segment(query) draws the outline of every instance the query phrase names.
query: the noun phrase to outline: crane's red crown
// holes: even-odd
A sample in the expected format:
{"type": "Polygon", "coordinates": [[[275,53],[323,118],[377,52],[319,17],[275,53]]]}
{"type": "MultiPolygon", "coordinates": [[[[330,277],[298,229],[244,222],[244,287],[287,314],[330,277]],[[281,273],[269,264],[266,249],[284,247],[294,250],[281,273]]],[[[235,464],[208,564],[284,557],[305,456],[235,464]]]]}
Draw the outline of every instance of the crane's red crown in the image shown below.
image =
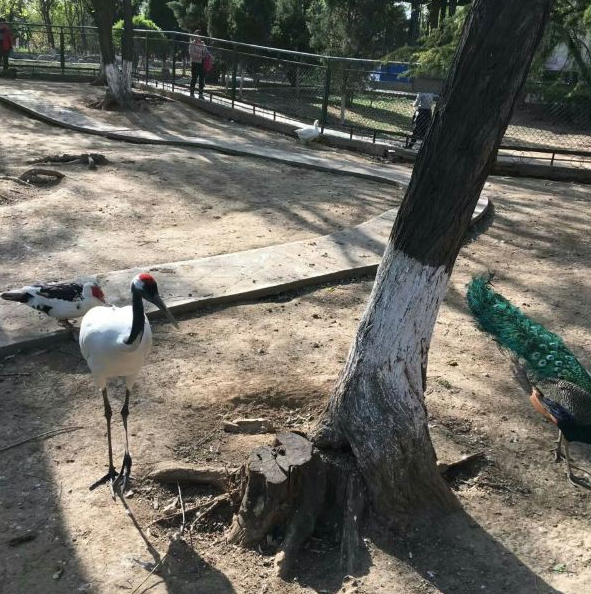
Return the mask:
{"type": "Polygon", "coordinates": [[[156,283],[155,279],[149,274],[145,273],[139,274],[139,278],[144,284],[149,285],[155,285],[156,283]]]}

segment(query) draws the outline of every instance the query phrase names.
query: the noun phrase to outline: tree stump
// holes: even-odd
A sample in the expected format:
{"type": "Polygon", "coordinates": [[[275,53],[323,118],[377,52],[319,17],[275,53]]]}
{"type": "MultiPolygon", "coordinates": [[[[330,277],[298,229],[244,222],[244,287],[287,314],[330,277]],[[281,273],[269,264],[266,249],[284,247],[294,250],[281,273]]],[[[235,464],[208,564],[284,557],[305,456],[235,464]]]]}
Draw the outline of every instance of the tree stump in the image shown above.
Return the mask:
{"type": "Polygon", "coordinates": [[[358,553],[360,541],[358,528],[365,504],[363,482],[360,475],[353,470],[349,454],[322,455],[306,437],[293,433],[287,432],[277,435],[273,446],[260,446],[251,453],[246,471],[246,485],[240,508],[226,536],[228,542],[245,546],[257,545],[265,539],[268,534],[282,534],[282,540],[275,558],[275,566],[278,576],[285,577],[289,571],[300,547],[314,532],[317,522],[327,510],[331,516],[338,515],[337,523],[331,520],[330,525],[342,526],[341,544],[343,567],[347,569],[353,568],[358,553]]]}

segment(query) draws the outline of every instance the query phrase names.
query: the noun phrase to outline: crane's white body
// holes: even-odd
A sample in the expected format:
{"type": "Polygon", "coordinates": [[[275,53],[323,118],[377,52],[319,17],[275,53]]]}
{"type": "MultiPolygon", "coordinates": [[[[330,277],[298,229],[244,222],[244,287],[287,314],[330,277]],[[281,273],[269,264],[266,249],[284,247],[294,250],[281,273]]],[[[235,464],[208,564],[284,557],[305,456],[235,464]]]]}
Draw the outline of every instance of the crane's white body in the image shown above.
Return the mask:
{"type": "Polygon", "coordinates": [[[303,128],[298,129],[297,128],[295,132],[298,137],[300,141],[307,143],[312,141],[318,138],[321,134],[319,126],[319,121],[316,119],[313,126],[307,126],[303,128]]]}
{"type": "Polygon", "coordinates": [[[118,377],[125,377],[126,386],[130,391],[139,373],[152,344],[152,334],[150,324],[145,316],[143,333],[138,336],[132,344],[125,344],[131,332],[133,317],[133,310],[131,306],[119,308],[112,306],[91,309],[84,317],[81,324],[79,342],[82,354],[86,360],[98,388],[102,390],[106,387],[108,379],[118,377]]]}

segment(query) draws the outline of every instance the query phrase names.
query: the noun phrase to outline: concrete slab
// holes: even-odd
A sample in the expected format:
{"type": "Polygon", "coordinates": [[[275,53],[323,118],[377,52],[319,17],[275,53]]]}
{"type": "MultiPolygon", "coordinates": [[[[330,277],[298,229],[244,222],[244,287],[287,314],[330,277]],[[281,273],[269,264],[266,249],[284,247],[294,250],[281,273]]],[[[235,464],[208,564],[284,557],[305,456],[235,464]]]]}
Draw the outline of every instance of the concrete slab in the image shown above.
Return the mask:
{"type": "MultiPolygon", "coordinates": [[[[137,273],[148,271],[158,280],[161,295],[172,311],[177,313],[193,311],[214,305],[242,302],[276,294],[303,287],[347,279],[374,272],[379,264],[398,210],[393,209],[360,225],[318,238],[206,258],[161,264],[106,273],[77,279],[81,281],[96,279],[103,287],[109,301],[116,306],[130,303],[130,282],[137,273]]],[[[53,320],[22,305],[0,301],[0,357],[10,355],[18,351],[47,346],[69,338],[69,332],[59,329],[53,320]]],[[[487,197],[482,197],[473,216],[473,223],[483,216],[489,204],[487,197]]]]}

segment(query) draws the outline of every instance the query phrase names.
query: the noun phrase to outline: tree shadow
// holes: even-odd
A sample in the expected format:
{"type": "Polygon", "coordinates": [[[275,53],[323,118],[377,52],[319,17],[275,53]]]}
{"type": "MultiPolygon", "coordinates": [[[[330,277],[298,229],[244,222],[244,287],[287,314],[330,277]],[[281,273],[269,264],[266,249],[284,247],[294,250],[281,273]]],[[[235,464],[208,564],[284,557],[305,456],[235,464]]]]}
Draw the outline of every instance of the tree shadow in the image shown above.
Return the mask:
{"type": "Polygon", "coordinates": [[[379,548],[416,572],[427,582],[444,594],[472,594],[479,591],[492,593],[509,592],[513,594],[560,594],[560,592],[544,581],[511,551],[504,546],[465,511],[461,510],[447,516],[419,524],[392,539],[383,535],[373,540],[379,548]]]}

